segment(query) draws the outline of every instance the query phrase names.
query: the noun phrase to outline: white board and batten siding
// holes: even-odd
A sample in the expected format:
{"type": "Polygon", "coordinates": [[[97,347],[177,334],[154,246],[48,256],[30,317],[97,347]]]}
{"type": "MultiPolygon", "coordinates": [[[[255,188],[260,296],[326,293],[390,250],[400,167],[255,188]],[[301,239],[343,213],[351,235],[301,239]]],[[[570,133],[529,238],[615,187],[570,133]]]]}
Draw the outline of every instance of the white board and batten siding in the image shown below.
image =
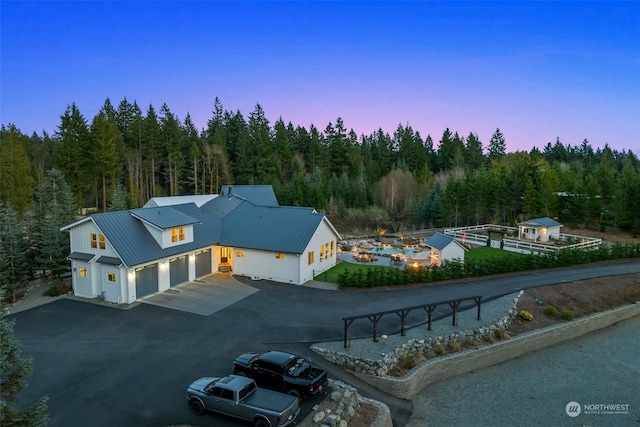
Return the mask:
{"type": "Polygon", "coordinates": [[[112,265],[96,263],[101,256],[119,257],[107,239],[105,239],[105,249],[100,249],[99,235],[104,233],[91,221],[87,221],[71,229],[70,238],[71,252],[78,252],[92,254],[96,256],[89,262],[78,260],[71,260],[72,274],[72,281],[75,295],[87,298],[95,298],[104,292],[105,298],[112,297],[109,301],[117,302],[121,301],[123,292],[126,288],[126,270],[123,266],[119,267],[112,265]],[[91,234],[96,234],[97,248],[91,247],[91,234]],[[108,282],[107,277],[108,273],[115,273],[116,282],[108,282]],[[86,269],[86,277],[80,277],[81,269],[86,269]]]}

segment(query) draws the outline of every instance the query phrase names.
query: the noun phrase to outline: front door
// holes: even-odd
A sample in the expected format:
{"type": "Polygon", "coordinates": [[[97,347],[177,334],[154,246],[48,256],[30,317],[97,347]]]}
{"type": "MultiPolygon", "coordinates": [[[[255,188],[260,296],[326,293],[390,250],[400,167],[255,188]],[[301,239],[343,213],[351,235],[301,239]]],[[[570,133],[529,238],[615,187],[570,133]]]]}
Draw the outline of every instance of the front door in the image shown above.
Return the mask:
{"type": "Polygon", "coordinates": [[[220,262],[223,263],[228,263],[231,256],[231,251],[229,247],[220,247],[220,262]]]}

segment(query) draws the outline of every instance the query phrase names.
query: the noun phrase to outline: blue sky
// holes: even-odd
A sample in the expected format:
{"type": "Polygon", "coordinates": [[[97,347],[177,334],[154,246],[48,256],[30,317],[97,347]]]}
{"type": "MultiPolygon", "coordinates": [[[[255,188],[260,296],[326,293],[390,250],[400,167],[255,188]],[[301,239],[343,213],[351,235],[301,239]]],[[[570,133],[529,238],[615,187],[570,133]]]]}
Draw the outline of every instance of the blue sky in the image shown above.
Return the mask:
{"type": "Polygon", "coordinates": [[[219,97],[225,109],[241,111],[246,117],[259,102],[272,124],[280,116],[286,122],[323,129],[339,117],[359,134],[369,134],[380,128],[391,134],[402,123],[438,141],[446,127],[464,136],[475,131],[486,146],[497,127],[503,132],[509,152],[540,147],[559,138],[565,144],[577,145],[587,138],[594,147],[610,146],[640,153],[640,2],[293,2],[139,1],[34,2],[1,1],[1,76],[0,111],[2,124],[14,123],[23,133],[54,132],[67,105],[75,102],[89,123],[108,97],[116,106],[125,96],[146,111],[150,103],[158,110],[164,102],[183,120],[188,111],[199,129],[212,115],[214,98],[219,97]]]}

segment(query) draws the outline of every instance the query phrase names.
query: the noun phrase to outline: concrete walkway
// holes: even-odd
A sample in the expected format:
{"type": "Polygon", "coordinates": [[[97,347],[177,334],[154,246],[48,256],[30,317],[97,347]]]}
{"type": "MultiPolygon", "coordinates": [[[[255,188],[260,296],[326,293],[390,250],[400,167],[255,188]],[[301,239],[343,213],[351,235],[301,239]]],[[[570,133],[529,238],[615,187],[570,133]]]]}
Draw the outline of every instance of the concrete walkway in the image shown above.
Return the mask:
{"type": "Polygon", "coordinates": [[[194,281],[191,281],[139,300],[139,302],[201,315],[209,316],[231,305],[236,303],[258,291],[258,289],[242,283],[235,279],[231,273],[215,273],[194,281]]]}

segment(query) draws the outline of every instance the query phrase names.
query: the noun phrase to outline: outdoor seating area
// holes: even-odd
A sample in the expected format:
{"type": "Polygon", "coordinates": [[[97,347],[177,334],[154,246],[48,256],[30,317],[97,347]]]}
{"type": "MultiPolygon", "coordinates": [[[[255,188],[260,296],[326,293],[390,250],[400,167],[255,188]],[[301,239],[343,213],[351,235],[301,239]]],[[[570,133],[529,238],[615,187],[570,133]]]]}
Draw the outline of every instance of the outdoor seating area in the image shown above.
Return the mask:
{"type": "Polygon", "coordinates": [[[377,257],[376,259],[372,254],[368,253],[357,253],[353,255],[354,259],[359,262],[372,262],[377,261],[377,257]]]}

